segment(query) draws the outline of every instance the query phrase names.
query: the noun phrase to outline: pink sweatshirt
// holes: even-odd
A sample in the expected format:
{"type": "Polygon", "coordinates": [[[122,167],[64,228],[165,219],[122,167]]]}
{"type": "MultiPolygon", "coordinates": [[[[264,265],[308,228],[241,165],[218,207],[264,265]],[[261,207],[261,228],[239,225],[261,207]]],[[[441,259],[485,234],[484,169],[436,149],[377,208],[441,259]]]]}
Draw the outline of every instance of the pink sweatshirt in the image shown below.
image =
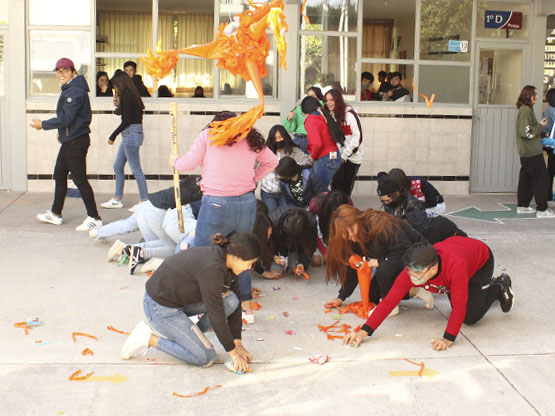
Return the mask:
{"type": "Polygon", "coordinates": [[[210,145],[208,135],[209,129],[204,129],[195,140],[189,152],[175,161],[174,166],[181,171],[187,171],[194,170],[200,163],[201,167],[201,189],[204,195],[217,196],[238,196],[253,191],[256,187],[256,183],[276,168],[279,162],[278,158],[271,150],[266,147],[259,152],[255,152],[250,149],[246,139],[232,145],[219,147],[210,145]]]}

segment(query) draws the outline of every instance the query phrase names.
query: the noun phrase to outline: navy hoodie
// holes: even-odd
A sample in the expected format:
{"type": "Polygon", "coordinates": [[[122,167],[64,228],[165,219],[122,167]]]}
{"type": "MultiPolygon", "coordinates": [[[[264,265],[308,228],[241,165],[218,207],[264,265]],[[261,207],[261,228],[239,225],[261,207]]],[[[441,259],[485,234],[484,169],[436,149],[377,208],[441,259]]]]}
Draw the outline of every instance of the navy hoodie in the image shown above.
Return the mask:
{"type": "Polygon", "coordinates": [[[91,122],[92,116],[89,98],[88,94],[89,90],[88,84],[83,76],[79,75],[66,84],[61,87],[61,93],[57,105],[56,111],[57,117],[42,122],[42,126],[44,130],[58,129],[58,139],[60,143],[67,143],[81,136],[89,134],[91,130],[89,126],[91,122]]]}

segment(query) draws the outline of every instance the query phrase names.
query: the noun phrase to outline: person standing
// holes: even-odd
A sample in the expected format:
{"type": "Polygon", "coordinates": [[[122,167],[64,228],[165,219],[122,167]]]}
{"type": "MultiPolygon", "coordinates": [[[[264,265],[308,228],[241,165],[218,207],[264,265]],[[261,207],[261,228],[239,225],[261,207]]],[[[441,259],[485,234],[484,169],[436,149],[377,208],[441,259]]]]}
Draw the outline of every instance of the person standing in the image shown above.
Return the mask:
{"type": "Polygon", "coordinates": [[[61,58],[55,64],[56,77],[61,86],[61,93],[57,104],[56,117],[43,121],[34,118],[29,125],[38,130],[47,130],[58,129],[58,140],[61,144],[54,169],[55,190],[54,201],[51,209],[42,214],[37,214],[37,219],[42,222],[58,225],[63,224],[62,213],[67,191],[67,184],[68,174],[72,173],[72,178],[80,193],[86,208],[87,216],[83,223],[76,227],[76,231],[87,231],[102,226],[102,221],[98,213],[93,190],[87,178],[86,169],[86,158],[88,149],[90,145],[90,126],[92,115],[88,94],[89,88],[85,78],[77,73],[73,62],[67,58],[61,58]]]}
{"type": "Polygon", "coordinates": [[[144,84],[141,76],[137,72],[137,66],[136,62],[132,61],[126,61],[124,64],[124,72],[131,78],[139,93],[141,97],[151,97],[151,96],[147,88],[144,84]]]}
{"type": "Polygon", "coordinates": [[[517,194],[518,207],[517,214],[536,213],[537,218],[554,218],[555,214],[548,208],[546,190],[548,186],[548,174],[543,156],[542,139],[542,127],[548,125],[545,117],[539,124],[533,112],[533,106],[538,100],[537,88],[527,85],[521,91],[516,104],[517,109],[516,126],[516,142],[521,164],[517,194]],[[528,205],[534,195],[538,211],[528,205]]]}
{"type": "Polygon", "coordinates": [[[364,147],[362,144],[362,129],[360,120],[357,114],[353,108],[345,104],[343,97],[340,91],[336,89],[330,89],[324,96],[325,103],[331,115],[343,132],[345,137],[345,142],[340,146],[341,162],[341,166],[332,179],[331,188],[342,191],[349,196],[351,195],[356,176],[364,157],[364,147]]]}
{"type": "MultiPolygon", "coordinates": [[[[307,147],[308,144],[307,133],[304,125],[306,117],[303,113],[300,105],[298,105],[289,113],[282,123],[286,130],[293,135],[293,141],[305,154],[309,154],[307,147]]],[[[317,99],[321,102],[323,102],[323,96],[320,88],[316,86],[311,86],[307,91],[307,96],[311,96],[317,99]]]]}
{"type": "MultiPolygon", "coordinates": [[[[555,88],[550,88],[546,94],[546,100],[548,103],[544,111],[544,117],[547,121],[547,123],[543,128],[544,135],[550,137],[553,129],[555,113],[555,88]]],[[[552,147],[548,147],[544,146],[543,149],[547,155],[547,161],[548,179],[547,200],[549,201],[553,201],[553,182],[555,175],[555,149],[552,147]]]]}
{"type": "MultiPolygon", "coordinates": [[[[121,114],[121,123],[111,135],[108,140],[108,144],[113,145],[117,136],[121,133],[122,141],[118,150],[114,164],[114,168],[116,179],[115,197],[100,205],[104,208],[122,208],[123,204],[122,200],[125,180],[124,166],[128,162],[138,186],[141,202],[148,200],[148,195],[146,179],[141,167],[140,160],[140,147],[143,142],[143,123],[142,125],[144,105],[138,91],[130,78],[122,72],[118,72],[111,80],[119,97],[118,108],[118,113],[121,114]]],[[[134,211],[135,206],[130,209],[134,211]]]]}

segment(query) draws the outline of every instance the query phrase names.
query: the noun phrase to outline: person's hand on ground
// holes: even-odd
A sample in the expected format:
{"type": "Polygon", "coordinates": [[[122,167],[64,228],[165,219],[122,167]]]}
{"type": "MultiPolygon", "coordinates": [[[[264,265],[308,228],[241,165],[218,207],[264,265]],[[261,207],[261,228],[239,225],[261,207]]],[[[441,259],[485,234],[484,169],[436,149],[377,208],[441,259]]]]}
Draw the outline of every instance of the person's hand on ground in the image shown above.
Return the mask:
{"type": "Polygon", "coordinates": [[[270,280],[277,279],[283,277],[281,273],[277,270],[272,270],[274,271],[265,271],[261,276],[266,279],[272,279],[270,280]]]}
{"type": "Polygon", "coordinates": [[[443,338],[432,338],[430,342],[432,345],[433,349],[437,351],[441,351],[446,349],[450,347],[453,343],[453,342],[443,338]]]}
{"type": "Polygon", "coordinates": [[[236,352],[249,363],[252,362],[253,358],[252,356],[246,349],[243,345],[241,341],[242,340],[234,340],[234,342],[236,346],[236,352]]]}
{"type": "Polygon", "coordinates": [[[249,368],[247,359],[240,355],[237,346],[235,349],[229,352],[229,354],[233,364],[236,371],[247,372],[249,368]]]}
{"type": "Polygon", "coordinates": [[[251,290],[252,298],[255,299],[259,297],[259,296],[262,292],[262,290],[258,288],[254,287],[253,286],[251,290]]]}
{"type": "Polygon", "coordinates": [[[324,305],[324,307],[329,308],[336,308],[341,306],[343,302],[341,299],[335,298],[337,299],[332,299],[327,301],[324,305]]]}
{"type": "Polygon", "coordinates": [[[354,333],[346,334],[343,339],[343,344],[345,345],[349,345],[354,347],[358,347],[360,344],[368,334],[366,331],[362,330],[359,331],[354,333]]]}

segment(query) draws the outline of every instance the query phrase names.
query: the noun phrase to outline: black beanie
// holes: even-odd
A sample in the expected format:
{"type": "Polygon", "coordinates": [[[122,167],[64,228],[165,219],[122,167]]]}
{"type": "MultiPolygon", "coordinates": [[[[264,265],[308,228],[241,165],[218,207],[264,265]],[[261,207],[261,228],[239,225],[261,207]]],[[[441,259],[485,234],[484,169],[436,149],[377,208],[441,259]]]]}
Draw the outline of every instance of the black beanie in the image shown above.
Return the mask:
{"type": "Polygon", "coordinates": [[[377,176],[377,180],[378,184],[377,191],[378,195],[381,196],[388,195],[396,191],[400,191],[400,186],[394,179],[390,178],[386,172],[380,172],[377,176]]]}

